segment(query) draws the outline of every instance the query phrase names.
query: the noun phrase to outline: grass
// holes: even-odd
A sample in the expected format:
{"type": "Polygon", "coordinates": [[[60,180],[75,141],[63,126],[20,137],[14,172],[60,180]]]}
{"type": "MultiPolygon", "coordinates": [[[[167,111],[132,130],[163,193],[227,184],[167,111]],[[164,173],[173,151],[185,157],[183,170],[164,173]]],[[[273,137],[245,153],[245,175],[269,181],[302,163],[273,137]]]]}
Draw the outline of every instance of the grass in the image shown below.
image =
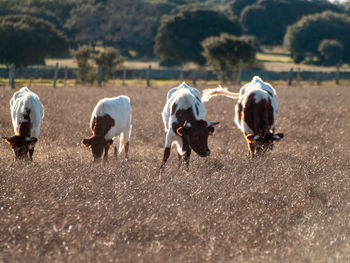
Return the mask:
{"type": "MultiPolygon", "coordinates": [[[[45,116],[32,163],[13,162],[13,153],[4,141],[0,145],[0,258],[5,262],[234,262],[350,262],[350,180],[350,138],[348,130],[349,109],[348,98],[350,94],[348,83],[335,87],[331,83],[310,87],[306,82],[298,87],[286,87],[284,83],[275,82],[280,104],[277,132],[285,132],[285,138],[266,156],[249,161],[245,140],[233,123],[233,100],[221,97],[214,98],[206,104],[207,120],[220,122],[213,137],[208,140],[212,155],[204,159],[192,154],[189,171],[177,169],[177,155],[172,152],[164,174],[159,174],[158,169],[161,161],[165,136],[160,115],[168,90],[176,84],[166,83],[147,88],[141,83],[103,87],[74,87],[53,89],[34,85],[30,88],[39,95],[45,108],[45,116]],[[105,164],[93,164],[91,152],[80,144],[82,138],[90,136],[89,122],[91,111],[99,99],[123,94],[130,96],[133,110],[133,126],[130,149],[130,159],[126,161],[121,157],[117,161],[112,158],[105,164]]],[[[3,87],[0,91],[0,132],[3,137],[13,133],[8,103],[14,91],[3,87]]],[[[215,87],[216,83],[199,83],[199,89],[215,87]]],[[[238,87],[230,87],[231,91],[237,91],[238,87]]]]}

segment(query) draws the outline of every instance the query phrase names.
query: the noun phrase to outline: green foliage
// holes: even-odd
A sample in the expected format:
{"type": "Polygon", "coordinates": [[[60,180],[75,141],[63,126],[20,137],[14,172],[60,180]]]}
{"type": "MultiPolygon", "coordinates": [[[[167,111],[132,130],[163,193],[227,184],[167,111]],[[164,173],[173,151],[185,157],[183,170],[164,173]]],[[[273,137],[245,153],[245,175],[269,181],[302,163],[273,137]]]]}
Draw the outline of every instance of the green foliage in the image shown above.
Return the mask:
{"type": "Polygon", "coordinates": [[[307,56],[312,56],[321,57],[318,48],[323,39],[331,39],[336,40],[344,46],[342,60],[345,64],[350,62],[350,39],[350,16],[343,14],[339,14],[332,12],[324,12],[324,13],[312,15],[304,17],[299,21],[289,27],[285,36],[284,41],[284,46],[292,52],[294,61],[297,62],[301,61],[307,56]],[[298,57],[298,61],[294,59],[298,57]]]}
{"type": "Polygon", "coordinates": [[[97,65],[101,66],[102,72],[102,77],[103,81],[108,81],[106,80],[110,79],[117,69],[121,67],[124,61],[125,60],[115,48],[111,47],[105,47],[103,51],[95,55],[94,59],[97,65]]]}
{"type": "Polygon", "coordinates": [[[77,71],[77,77],[80,82],[84,84],[88,83],[92,84],[96,78],[97,76],[94,68],[90,63],[90,61],[93,57],[92,48],[91,46],[83,45],[85,46],[80,46],[77,50],[73,51],[72,52],[72,56],[73,55],[77,63],[78,68],[77,71]]]}
{"type": "Polygon", "coordinates": [[[0,46],[0,62],[8,65],[13,63],[17,66],[26,66],[30,64],[43,64],[46,57],[51,56],[61,56],[67,52],[68,45],[67,40],[64,34],[56,29],[54,25],[46,21],[26,15],[13,15],[11,16],[0,17],[0,33],[1,37],[0,46]]]}
{"type": "Polygon", "coordinates": [[[326,1],[289,0],[259,0],[256,4],[245,7],[241,14],[241,22],[248,34],[251,34],[256,36],[262,44],[281,44],[288,25],[295,23],[304,15],[318,13],[327,10],[341,11],[337,6],[326,1]]]}
{"type": "Polygon", "coordinates": [[[210,36],[216,36],[224,32],[236,35],[241,35],[241,28],[237,19],[228,17],[222,13],[211,10],[192,10],[190,11],[184,11],[178,14],[165,17],[162,21],[155,39],[155,54],[164,59],[169,59],[184,62],[194,62],[201,65],[205,63],[205,59],[202,55],[203,49],[201,45],[201,41],[210,36]]]}
{"type": "Polygon", "coordinates": [[[232,69],[237,66],[240,60],[246,63],[250,64],[254,63],[256,54],[256,50],[252,41],[251,38],[242,37],[238,37],[224,33],[217,37],[210,37],[204,40],[202,44],[204,50],[203,55],[207,60],[208,64],[212,65],[221,77],[223,80],[227,71],[232,69]]]}
{"type": "Polygon", "coordinates": [[[343,55],[343,46],[339,41],[335,40],[323,39],[318,48],[318,52],[319,51],[321,55],[321,59],[323,63],[323,64],[330,65],[336,65],[340,63],[343,55]]]}

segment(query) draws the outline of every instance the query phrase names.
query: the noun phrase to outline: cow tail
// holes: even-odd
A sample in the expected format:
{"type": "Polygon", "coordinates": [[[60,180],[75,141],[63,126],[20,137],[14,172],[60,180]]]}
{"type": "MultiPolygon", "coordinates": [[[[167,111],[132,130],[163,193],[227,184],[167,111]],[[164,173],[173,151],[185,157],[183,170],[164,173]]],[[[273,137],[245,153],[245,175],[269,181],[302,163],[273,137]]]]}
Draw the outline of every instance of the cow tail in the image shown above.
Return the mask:
{"type": "Polygon", "coordinates": [[[239,93],[234,93],[227,90],[227,88],[223,88],[219,85],[217,88],[213,89],[207,89],[202,92],[202,102],[206,102],[210,100],[212,97],[216,96],[221,95],[234,99],[238,99],[239,97],[239,93]]]}

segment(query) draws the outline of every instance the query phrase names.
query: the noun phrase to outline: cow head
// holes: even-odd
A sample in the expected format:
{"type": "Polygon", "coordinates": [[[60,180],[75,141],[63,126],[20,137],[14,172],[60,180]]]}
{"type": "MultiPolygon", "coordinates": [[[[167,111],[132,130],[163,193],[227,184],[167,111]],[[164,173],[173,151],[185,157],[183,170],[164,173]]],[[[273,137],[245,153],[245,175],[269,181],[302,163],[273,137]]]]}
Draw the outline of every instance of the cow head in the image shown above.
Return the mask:
{"type": "Polygon", "coordinates": [[[179,127],[176,132],[180,136],[187,140],[189,145],[196,153],[202,157],[206,157],[206,156],[210,155],[210,151],[208,147],[208,136],[213,134],[215,129],[213,126],[217,125],[220,122],[207,122],[203,120],[197,120],[192,122],[185,122],[184,125],[179,127]]]}
{"type": "Polygon", "coordinates": [[[34,148],[34,144],[37,142],[37,138],[33,137],[29,137],[18,135],[14,135],[10,137],[2,137],[3,140],[4,138],[13,150],[15,154],[15,158],[16,160],[21,159],[26,159],[28,156],[28,150],[34,148]]]}
{"type": "Polygon", "coordinates": [[[263,152],[274,149],[273,148],[273,145],[274,141],[280,141],[284,136],[284,134],[282,133],[275,134],[269,132],[264,135],[254,135],[250,134],[246,135],[246,140],[247,140],[249,144],[254,144],[255,148],[257,152],[263,152]]]}
{"type": "Polygon", "coordinates": [[[91,148],[94,159],[94,161],[97,161],[101,159],[105,148],[110,146],[113,142],[113,140],[108,140],[108,141],[103,137],[97,136],[93,136],[89,138],[85,138],[82,140],[82,144],[86,146],[91,148]]]}

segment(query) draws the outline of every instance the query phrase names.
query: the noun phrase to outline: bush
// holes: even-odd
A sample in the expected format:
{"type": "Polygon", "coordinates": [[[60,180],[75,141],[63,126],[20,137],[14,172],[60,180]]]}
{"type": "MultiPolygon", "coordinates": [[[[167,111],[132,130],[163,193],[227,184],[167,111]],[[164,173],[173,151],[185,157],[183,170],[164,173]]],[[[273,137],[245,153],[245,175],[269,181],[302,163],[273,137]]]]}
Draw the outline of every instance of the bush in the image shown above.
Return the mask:
{"type": "Polygon", "coordinates": [[[320,44],[318,48],[319,53],[320,51],[321,57],[321,62],[326,65],[336,65],[340,63],[342,58],[343,52],[343,46],[339,41],[335,40],[324,39],[320,44]]]}
{"type": "Polygon", "coordinates": [[[91,84],[95,81],[97,76],[94,68],[90,63],[90,58],[91,60],[93,56],[92,53],[92,48],[91,46],[83,45],[84,46],[80,46],[77,50],[73,51],[72,52],[72,56],[73,55],[77,63],[78,68],[77,73],[77,77],[79,82],[83,84],[89,83],[91,84]]]}
{"type": "Polygon", "coordinates": [[[242,37],[238,37],[224,33],[217,37],[211,37],[204,40],[202,44],[204,50],[203,55],[207,60],[208,64],[212,65],[222,80],[225,80],[226,72],[232,69],[237,66],[240,60],[248,64],[253,64],[255,61],[256,50],[253,43],[251,38],[242,37]]]}
{"type": "Polygon", "coordinates": [[[111,78],[115,71],[123,65],[124,60],[125,60],[115,48],[111,47],[105,47],[103,51],[95,55],[94,59],[97,65],[101,66],[102,72],[102,81],[106,81],[111,78]]]}

